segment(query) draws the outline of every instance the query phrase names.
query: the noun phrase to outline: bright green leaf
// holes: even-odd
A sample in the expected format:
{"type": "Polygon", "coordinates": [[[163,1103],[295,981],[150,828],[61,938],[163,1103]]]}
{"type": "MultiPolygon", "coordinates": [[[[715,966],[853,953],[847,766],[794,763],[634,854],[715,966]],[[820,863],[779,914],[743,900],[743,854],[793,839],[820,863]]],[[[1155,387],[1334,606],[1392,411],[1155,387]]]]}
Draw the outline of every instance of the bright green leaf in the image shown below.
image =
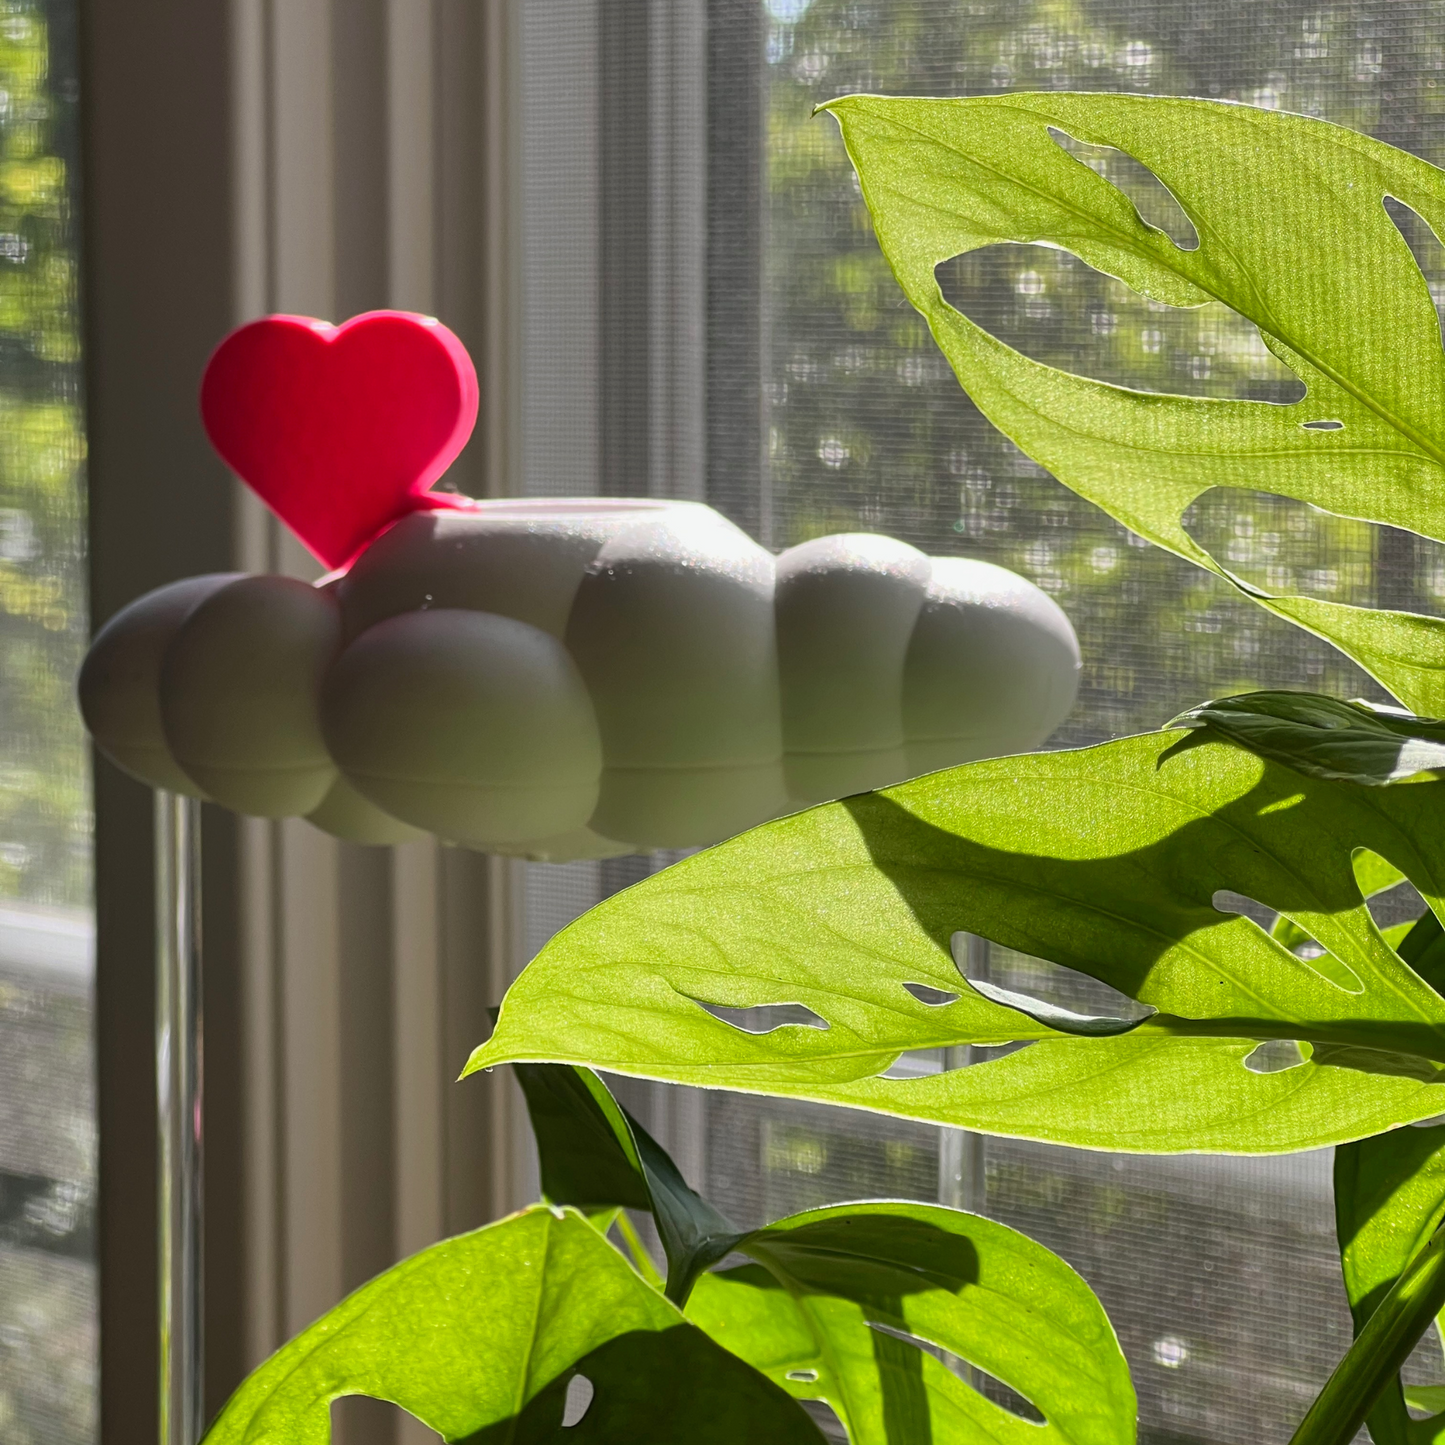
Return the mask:
{"type": "Polygon", "coordinates": [[[1406,1404],[1411,1408],[1432,1414],[1445,1413],[1445,1386],[1406,1386],[1403,1393],[1406,1404]]]}
{"type": "Polygon", "coordinates": [[[745,1238],[738,1248],[758,1262],[701,1278],[686,1311],[709,1334],[800,1399],[826,1399],[858,1445],[929,1441],[936,1445],[987,1440],[1003,1445],[1127,1445],[1135,1436],[1136,1403],[1128,1369],[1104,1310],[1083,1280],[1056,1255],[1005,1225],[939,1206],[889,1202],[837,1206],[791,1216],[745,1238]],[[947,1352],[1007,1384],[1044,1416],[1043,1427],[985,1398],[928,1348],[947,1352]]]}
{"type": "Polygon", "coordinates": [[[205,1437],[206,1445],[328,1445],[331,1401],[357,1394],[395,1402],[450,1441],[479,1445],[668,1445],[680,1439],[726,1445],[749,1439],[817,1444],[822,1437],[803,1411],[778,1388],[711,1342],[639,1276],[579,1214],[538,1207],[425,1250],[366,1284],[277,1352],[242,1384],[205,1437]],[[562,1427],[568,1384],[579,1373],[592,1382],[593,1398],[579,1424],[562,1427]]]}
{"type": "Polygon", "coordinates": [[[971,99],[898,99],[857,95],[832,102],[885,255],[909,300],[921,312],[967,393],[994,424],[1065,484],[1147,539],[1225,578],[1259,604],[1335,643],[1419,714],[1445,715],[1445,619],[1269,594],[1235,576],[1188,535],[1182,517],[1194,499],[1215,486],[1263,489],[1343,515],[1445,538],[1445,354],[1430,289],[1383,203],[1394,196],[1445,236],[1445,183],[1434,165],[1376,140],[1320,120],[1223,102],[1101,94],[1015,94],[971,99]],[[1307,397],[1293,405],[1148,394],[1089,380],[1025,358],[947,304],[934,272],[942,262],[984,246],[1009,242],[1058,246],[1154,300],[1183,308],[1221,301],[1258,327],[1264,342],[1307,386],[1307,397]],[[1125,194],[1064,147],[1067,138],[1121,150],[1152,171],[1178,201],[1198,232],[1198,249],[1186,250],[1143,220],[1125,194]]]}
{"type": "Polygon", "coordinates": [[[785,1094],[981,1130],[1108,1149],[1278,1152],[1349,1140],[1445,1111],[1445,1092],[1434,1094],[1445,1059],[1445,1001],[1391,949],[1370,918],[1354,868],[1369,853],[1409,878],[1437,911],[1445,910],[1440,819],[1445,783],[1367,789],[1313,779],[1206,736],[1172,731],[1079,750],[980,762],[775,821],[676,865],[599,906],[553,939],[509,990],[494,1037],[473,1056],[469,1069],[512,1060],[569,1062],[689,1084],[785,1094]],[[956,933],[975,934],[1093,976],[1157,1012],[1122,1038],[1078,1038],[985,996],[962,978],[949,949],[956,933]],[[883,1077],[903,1052],[1038,1040],[991,1061],[920,1077],[883,1077]],[[1288,919],[1328,952],[1300,959],[1247,918],[1214,907],[1218,890],[1239,893],[1288,919]],[[803,1004],[828,1024],[749,1033],[714,1016],[703,1004],[743,1007],[803,1004]],[[1256,1073],[1244,1065],[1257,1041],[1302,1040],[1308,1057],[1295,1068],[1256,1073]],[[959,995],[943,1007],[920,1002],[908,984],[959,995]]]}

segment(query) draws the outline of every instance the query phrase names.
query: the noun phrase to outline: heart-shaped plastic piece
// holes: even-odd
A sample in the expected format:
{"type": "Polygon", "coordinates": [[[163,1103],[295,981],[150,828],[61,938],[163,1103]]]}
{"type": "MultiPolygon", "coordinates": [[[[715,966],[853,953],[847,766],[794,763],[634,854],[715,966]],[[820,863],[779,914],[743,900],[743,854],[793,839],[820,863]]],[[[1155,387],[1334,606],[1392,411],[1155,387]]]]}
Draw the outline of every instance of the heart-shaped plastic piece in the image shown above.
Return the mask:
{"type": "Polygon", "coordinates": [[[479,394],[475,370],[461,341],[437,320],[410,313],[378,310],[360,315],[338,326],[306,317],[274,315],[246,324],[226,337],[210,358],[201,386],[201,412],[207,434],[223,458],[328,568],[343,567],[393,522],[412,511],[467,506],[468,499],[427,491],[461,451],[475,423],[479,394]]]}

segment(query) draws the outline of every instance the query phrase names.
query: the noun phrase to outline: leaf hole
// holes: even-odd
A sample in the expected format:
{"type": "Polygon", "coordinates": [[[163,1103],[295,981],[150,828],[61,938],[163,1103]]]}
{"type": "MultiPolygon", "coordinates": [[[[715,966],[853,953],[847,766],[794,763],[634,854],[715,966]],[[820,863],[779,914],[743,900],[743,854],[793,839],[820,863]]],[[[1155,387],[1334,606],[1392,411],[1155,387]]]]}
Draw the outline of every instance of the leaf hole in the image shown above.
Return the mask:
{"type": "Polygon", "coordinates": [[[1346,964],[1325,948],[1299,924],[1254,899],[1235,891],[1220,889],[1212,895],[1212,905],[1222,914],[1243,916],[1255,923],[1312,970],[1340,989],[1356,994],[1363,992],[1363,984],[1346,964]]]}
{"type": "Polygon", "coordinates": [[[1292,940],[1287,945],[1294,954],[1303,961],[1313,961],[1324,957],[1328,951],[1313,938],[1288,920],[1282,920],[1291,928],[1292,940]]]}
{"type": "Polygon", "coordinates": [[[1426,911],[1425,900],[1412,883],[1405,879],[1400,883],[1369,898],[1367,904],[1372,917],[1381,932],[1417,921],[1426,911]]]}
{"type": "Polygon", "coordinates": [[[1285,1039],[1272,1039],[1260,1042],[1243,1060],[1243,1066],[1252,1073],[1267,1074],[1282,1072],[1298,1067],[1307,1061],[1307,1055],[1299,1042],[1285,1039]]]}
{"type": "Polygon", "coordinates": [[[1032,1001],[1081,1014],[1137,1019],[1147,1016],[1152,1010],[1113,986],[1082,971],[995,944],[987,944],[985,950],[966,951],[970,934],[956,933],[952,940],[952,952],[961,975],[968,980],[993,984],[1032,1001]],[[988,960],[985,964],[977,957],[981,953],[988,960]]]}
{"type": "Polygon", "coordinates": [[[1383,197],[1384,209],[1412,255],[1439,317],[1445,325],[1445,248],[1429,223],[1408,204],[1391,195],[1383,197]]]}
{"type": "Polygon", "coordinates": [[[770,1033],[783,1027],[796,1026],[826,1030],[830,1027],[826,1020],[812,1010],[798,1003],[785,1003],[740,1007],[721,1005],[694,998],[696,1004],[717,1019],[744,1032],[757,1035],[770,1033]]]}
{"type": "Polygon", "coordinates": [[[1325,419],[1301,423],[1302,429],[1317,431],[1335,431],[1344,429],[1343,421],[1336,419],[1325,419]]]}
{"type": "MultiPolygon", "coordinates": [[[[1355,848],[1351,858],[1353,874],[1375,924],[1397,952],[1411,929],[1427,912],[1426,900],[1416,887],[1388,860],[1366,848],[1355,848]]],[[[1436,979],[1426,978],[1435,987],[1439,988],[1436,979]]],[[[1411,966],[1421,961],[1417,957],[1411,966]]]]}
{"type": "Polygon", "coordinates": [[[1277,915],[1270,927],[1271,936],[1303,961],[1313,961],[1323,957],[1327,951],[1308,931],[1284,915],[1277,915]]]}
{"type": "Polygon", "coordinates": [[[330,1409],[332,1440],[362,1440],[395,1439],[404,1430],[408,1432],[406,1438],[415,1439],[419,1425],[425,1433],[424,1438],[442,1445],[442,1436],[431,1431],[416,1417],[392,1402],[364,1395],[348,1395],[333,1400],[330,1409]]]}
{"type": "Polygon", "coordinates": [[[838,1445],[849,1445],[849,1437],[840,1419],[830,1404],[822,1400],[803,1400],[802,1406],[827,1440],[838,1445]]]}
{"type": "Polygon", "coordinates": [[[889,1080],[905,1080],[926,1077],[950,1071],[948,1056],[950,1051],[939,1048],[907,1050],[899,1055],[889,1067],[881,1072],[878,1077],[889,1080]]]}
{"type": "Polygon", "coordinates": [[[1306,396],[1305,384],[1269,349],[1256,325],[1220,301],[1182,308],[1147,298],[1067,251],[1039,243],[1000,242],[983,246],[941,262],[934,273],[946,302],[993,337],[1034,360],[1078,376],[1151,393],[1256,401],[1290,406],[1306,396]]]}
{"type": "Polygon", "coordinates": [[[957,1372],[981,1394],[992,1403],[1029,1424],[1041,1426],[1048,1424],[1046,1417],[1029,1399],[988,1373],[971,1364],[964,1363],[957,1372]]]}
{"type": "Polygon", "coordinates": [[[804,1383],[812,1383],[817,1381],[819,1372],[815,1369],[802,1369],[787,1372],[786,1377],[789,1381],[804,1383]]]}
{"type": "Polygon", "coordinates": [[[1055,127],[1048,127],[1049,136],[1062,149],[1107,181],[1129,199],[1144,222],[1167,235],[1181,251],[1197,250],[1200,243],[1197,230],[1176,196],[1152,170],[1127,152],[1112,147],[1081,141],[1055,127]]]}
{"type": "Polygon", "coordinates": [[[1032,1401],[996,1377],[965,1359],[946,1351],[932,1342],[907,1332],[874,1320],[868,1320],[869,1327],[879,1334],[913,1347],[931,1356],[1001,1409],[1031,1424],[1046,1425],[1047,1419],[1032,1401]]]}
{"type": "Polygon", "coordinates": [[[889,1067],[878,1074],[879,1078],[896,1081],[916,1079],[983,1065],[1029,1046],[1032,1040],[1025,1040],[1001,1045],[981,1045],[910,1050],[899,1055],[889,1067]]]}
{"type": "Polygon", "coordinates": [[[1247,917],[1267,930],[1272,926],[1277,914],[1275,910],[1247,896],[1232,890],[1217,889],[1211,897],[1212,906],[1220,913],[1247,917]]]}
{"type": "Polygon", "coordinates": [[[941,1007],[958,1001],[959,994],[923,984],[911,982],[904,982],[902,987],[920,1003],[932,1007],[941,1007]]]}
{"type": "Polygon", "coordinates": [[[595,1395],[595,1388],[592,1381],[583,1374],[578,1373],[573,1375],[568,1382],[561,1424],[563,1428],[573,1428],[582,1421],[591,1405],[595,1395]]]}
{"type": "MultiPolygon", "coordinates": [[[[1248,488],[1216,487],[1203,492],[1184,512],[1180,522],[1191,539],[1232,575],[1268,593],[1367,607],[1384,605],[1379,590],[1383,560],[1403,548],[1408,551],[1413,610],[1439,611],[1445,598],[1445,545],[1394,528],[1339,516],[1298,499],[1248,488]]],[[[1186,631],[1228,633],[1228,626],[1218,604],[1202,593],[1183,618],[1186,631]]],[[[1248,670],[1261,666],[1256,652],[1240,652],[1236,641],[1236,661],[1248,670]]]]}

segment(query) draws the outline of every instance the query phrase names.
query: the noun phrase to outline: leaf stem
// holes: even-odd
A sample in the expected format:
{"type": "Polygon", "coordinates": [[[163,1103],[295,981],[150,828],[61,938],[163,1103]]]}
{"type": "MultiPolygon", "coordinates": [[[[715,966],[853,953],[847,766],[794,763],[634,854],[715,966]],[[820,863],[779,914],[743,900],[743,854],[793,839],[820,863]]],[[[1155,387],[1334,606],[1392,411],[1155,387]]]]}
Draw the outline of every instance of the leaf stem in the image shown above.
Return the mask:
{"type": "Polygon", "coordinates": [[[620,1210],[616,1219],[616,1226],[630,1252],[634,1266],[646,1281],[658,1290],[662,1290],[664,1285],[663,1278],[637,1232],[626,1211],[620,1210]]]}
{"type": "Polygon", "coordinates": [[[1368,1320],[1297,1428],[1289,1445],[1348,1445],[1387,1386],[1395,1379],[1413,1349],[1445,1303],[1445,1223],[1441,1224],[1412,1260],[1368,1320]]]}

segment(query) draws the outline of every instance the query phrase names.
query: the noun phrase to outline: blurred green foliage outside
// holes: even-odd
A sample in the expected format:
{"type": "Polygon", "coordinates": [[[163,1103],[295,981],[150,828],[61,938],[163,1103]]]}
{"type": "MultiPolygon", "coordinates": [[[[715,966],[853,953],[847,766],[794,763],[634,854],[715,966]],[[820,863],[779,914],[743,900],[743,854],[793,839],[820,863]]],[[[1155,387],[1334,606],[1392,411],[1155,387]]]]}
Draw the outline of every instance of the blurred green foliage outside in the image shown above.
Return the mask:
{"type": "Polygon", "coordinates": [[[65,25],[50,23],[44,6],[13,2],[0,7],[0,737],[0,896],[58,905],[88,904],[90,817],[86,749],[73,698],[73,679],[85,645],[87,626],[84,563],[84,454],[74,179],[75,92],[71,38],[65,25]]]}

